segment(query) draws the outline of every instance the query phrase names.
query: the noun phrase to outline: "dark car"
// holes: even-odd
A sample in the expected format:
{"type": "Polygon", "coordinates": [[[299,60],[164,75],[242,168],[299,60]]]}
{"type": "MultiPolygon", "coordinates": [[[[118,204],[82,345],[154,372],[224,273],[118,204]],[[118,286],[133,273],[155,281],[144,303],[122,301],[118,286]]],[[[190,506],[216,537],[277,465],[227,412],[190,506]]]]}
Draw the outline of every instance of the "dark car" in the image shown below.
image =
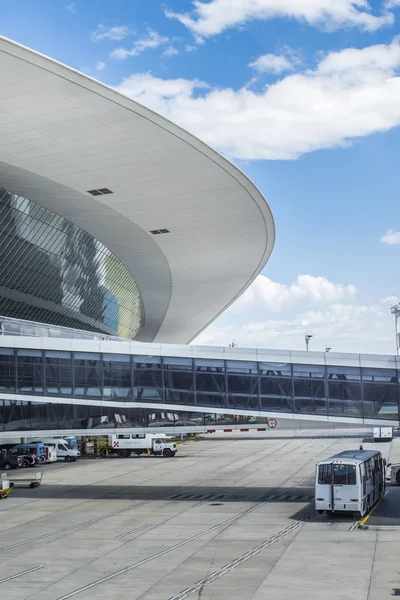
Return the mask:
{"type": "Polygon", "coordinates": [[[19,456],[16,456],[6,452],[0,452],[0,469],[8,470],[12,469],[17,468],[22,465],[21,460],[19,456]]]}
{"type": "Polygon", "coordinates": [[[23,468],[34,467],[36,463],[35,456],[34,454],[26,452],[22,453],[16,448],[14,448],[15,444],[0,444],[0,453],[6,453],[16,457],[20,457],[20,466],[23,468]]]}

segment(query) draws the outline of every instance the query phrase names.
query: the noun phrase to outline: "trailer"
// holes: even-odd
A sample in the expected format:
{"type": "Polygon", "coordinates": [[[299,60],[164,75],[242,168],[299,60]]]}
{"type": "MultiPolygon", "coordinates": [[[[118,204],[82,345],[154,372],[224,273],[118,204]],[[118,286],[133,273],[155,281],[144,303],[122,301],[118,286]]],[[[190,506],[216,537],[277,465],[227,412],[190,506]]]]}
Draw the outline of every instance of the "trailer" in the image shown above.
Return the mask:
{"type": "Polygon", "coordinates": [[[132,454],[140,455],[143,454],[167,457],[174,457],[178,449],[176,443],[169,442],[166,436],[151,434],[114,434],[108,436],[108,454],[116,454],[122,458],[128,457],[132,454]]]}
{"type": "Polygon", "coordinates": [[[393,437],[393,427],[389,427],[388,426],[384,427],[374,427],[373,430],[373,436],[374,442],[385,441],[392,441],[393,437]]]}

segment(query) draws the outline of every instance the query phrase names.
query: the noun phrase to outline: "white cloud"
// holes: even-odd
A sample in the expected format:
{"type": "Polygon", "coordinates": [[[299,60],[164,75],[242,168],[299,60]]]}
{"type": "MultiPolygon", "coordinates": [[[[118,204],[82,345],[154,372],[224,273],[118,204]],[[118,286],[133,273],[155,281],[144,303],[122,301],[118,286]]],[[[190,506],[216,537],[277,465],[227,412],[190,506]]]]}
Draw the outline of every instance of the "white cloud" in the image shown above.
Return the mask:
{"type": "Polygon", "coordinates": [[[323,277],[304,274],[297,277],[296,281],[288,285],[276,282],[263,275],[259,275],[253,283],[236,302],[234,306],[239,312],[254,315],[264,311],[275,312],[303,303],[310,305],[315,305],[339,302],[344,299],[353,299],[358,291],[354,285],[344,285],[332,282],[323,277]]]}
{"type": "Polygon", "coordinates": [[[258,57],[256,60],[249,64],[249,68],[250,67],[260,72],[264,72],[279,73],[291,70],[293,67],[292,63],[283,55],[266,54],[258,57]]]}
{"type": "Polygon", "coordinates": [[[384,7],[387,9],[391,9],[400,6],[400,0],[386,0],[388,1],[384,2],[384,7]]]}
{"type": "Polygon", "coordinates": [[[110,57],[116,59],[123,60],[131,56],[137,56],[146,50],[150,49],[154,49],[167,44],[170,43],[170,38],[161,35],[157,32],[155,30],[149,29],[146,36],[135,41],[131,49],[126,49],[121,47],[117,48],[110,53],[110,57]]]}
{"type": "Polygon", "coordinates": [[[352,352],[395,353],[395,343],[393,329],[393,320],[389,307],[398,301],[396,297],[389,297],[367,304],[357,303],[356,286],[333,283],[323,277],[299,276],[294,284],[290,285],[274,282],[260,275],[242,297],[196,339],[195,344],[227,345],[233,341],[237,341],[241,347],[265,347],[281,349],[305,350],[304,338],[306,331],[314,336],[310,343],[310,349],[322,351],[329,346],[333,351],[352,352]],[[278,318],[270,314],[279,312],[278,318]]]}
{"type": "Polygon", "coordinates": [[[169,57],[174,56],[179,54],[179,50],[175,47],[171,45],[172,46],[169,46],[163,51],[162,56],[167,57],[169,57]]]}
{"type": "Polygon", "coordinates": [[[102,71],[106,69],[106,63],[102,61],[99,61],[96,65],[96,70],[98,71],[102,71]]]}
{"type": "Polygon", "coordinates": [[[68,4],[67,3],[66,8],[69,12],[74,13],[76,12],[76,4],[73,2],[72,2],[68,4]]]}
{"type": "Polygon", "coordinates": [[[305,153],[324,148],[332,148],[349,145],[356,139],[373,133],[386,131],[400,124],[400,78],[397,74],[400,64],[400,40],[396,39],[388,45],[376,45],[360,49],[350,48],[328,54],[321,58],[315,69],[288,75],[275,83],[259,91],[246,87],[236,90],[226,88],[199,90],[207,84],[194,80],[164,80],[148,74],[136,74],[124,80],[117,89],[166,116],[231,158],[248,159],[295,159],[305,153]],[[163,92],[174,87],[178,90],[176,96],[163,92]]]}
{"type": "Polygon", "coordinates": [[[169,10],[164,11],[167,17],[176,19],[193,32],[197,38],[203,38],[218,34],[228,28],[239,26],[251,20],[258,19],[268,20],[275,18],[285,18],[294,19],[330,30],[352,26],[368,31],[374,31],[388,24],[392,24],[394,19],[392,14],[386,11],[380,15],[372,14],[369,3],[365,0],[221,0],[214,0],[208,1],[192,0],[192,13],[179,13],[169,10]]]}
{"type": "Polygon", "coordinates": [[[394,230],[390,229],[381,237],[380,241],[383,243],[390,245],[396,245],[400,244],[400,232],[395,232],[394,230]]]}
{"type": "Polygon", "coordinates": [[[134,32],[130,27],[126,25],[107,27],[104,25],[100,24],[95,31],[91,32],[91,40],[94,42],[105,40],[121,40],[133,34],[134,32]]]}

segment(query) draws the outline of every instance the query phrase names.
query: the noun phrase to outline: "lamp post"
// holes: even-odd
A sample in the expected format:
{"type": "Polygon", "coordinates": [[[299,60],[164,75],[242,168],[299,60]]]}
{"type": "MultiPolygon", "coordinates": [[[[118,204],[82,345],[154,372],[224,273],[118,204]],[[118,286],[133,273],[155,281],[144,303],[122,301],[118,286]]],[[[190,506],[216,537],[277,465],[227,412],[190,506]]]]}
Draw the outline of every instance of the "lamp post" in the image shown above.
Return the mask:
{"type": "Polygon", "coordinates": [[[310,340],[313,336],[314,335],[308,334],[305,335],[306,350],[308,351],[309,349],[309,342],[310,340]]]}
{"type": "Polygon", "coordinates": [[[396,350],[396,354],[400,353],[399,352],[399,346],[398,325],[398,319],[400,315],[400,303],[398,303],[390,308],[391,314],[393,314],[395,318],[395,330],[396,350]]]}

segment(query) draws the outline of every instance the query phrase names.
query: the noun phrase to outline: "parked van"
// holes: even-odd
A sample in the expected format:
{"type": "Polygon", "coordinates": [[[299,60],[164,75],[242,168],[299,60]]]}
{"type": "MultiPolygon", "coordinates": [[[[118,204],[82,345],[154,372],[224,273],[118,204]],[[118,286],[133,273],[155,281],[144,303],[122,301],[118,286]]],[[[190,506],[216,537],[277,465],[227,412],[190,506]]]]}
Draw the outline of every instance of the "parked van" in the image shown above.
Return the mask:
{"type": "Polygon", "coordinates": [[[76,437],[69,436],[64,438],[63,437],[66,446],[67,446],[68,449],[76,451],[78,458],[81,454],[78,448],[78,443],[76,437]]]}
{"type": "Polygon", "coordinates": [[[42,441],[46,446],[55,448],[57,460],[63,460],[67,462],[75,462],[80,454],[79,451],[75,450],[69,449],[64,439],[60,438],[59,439],[49,438],[43,438],[42,441]]]}

